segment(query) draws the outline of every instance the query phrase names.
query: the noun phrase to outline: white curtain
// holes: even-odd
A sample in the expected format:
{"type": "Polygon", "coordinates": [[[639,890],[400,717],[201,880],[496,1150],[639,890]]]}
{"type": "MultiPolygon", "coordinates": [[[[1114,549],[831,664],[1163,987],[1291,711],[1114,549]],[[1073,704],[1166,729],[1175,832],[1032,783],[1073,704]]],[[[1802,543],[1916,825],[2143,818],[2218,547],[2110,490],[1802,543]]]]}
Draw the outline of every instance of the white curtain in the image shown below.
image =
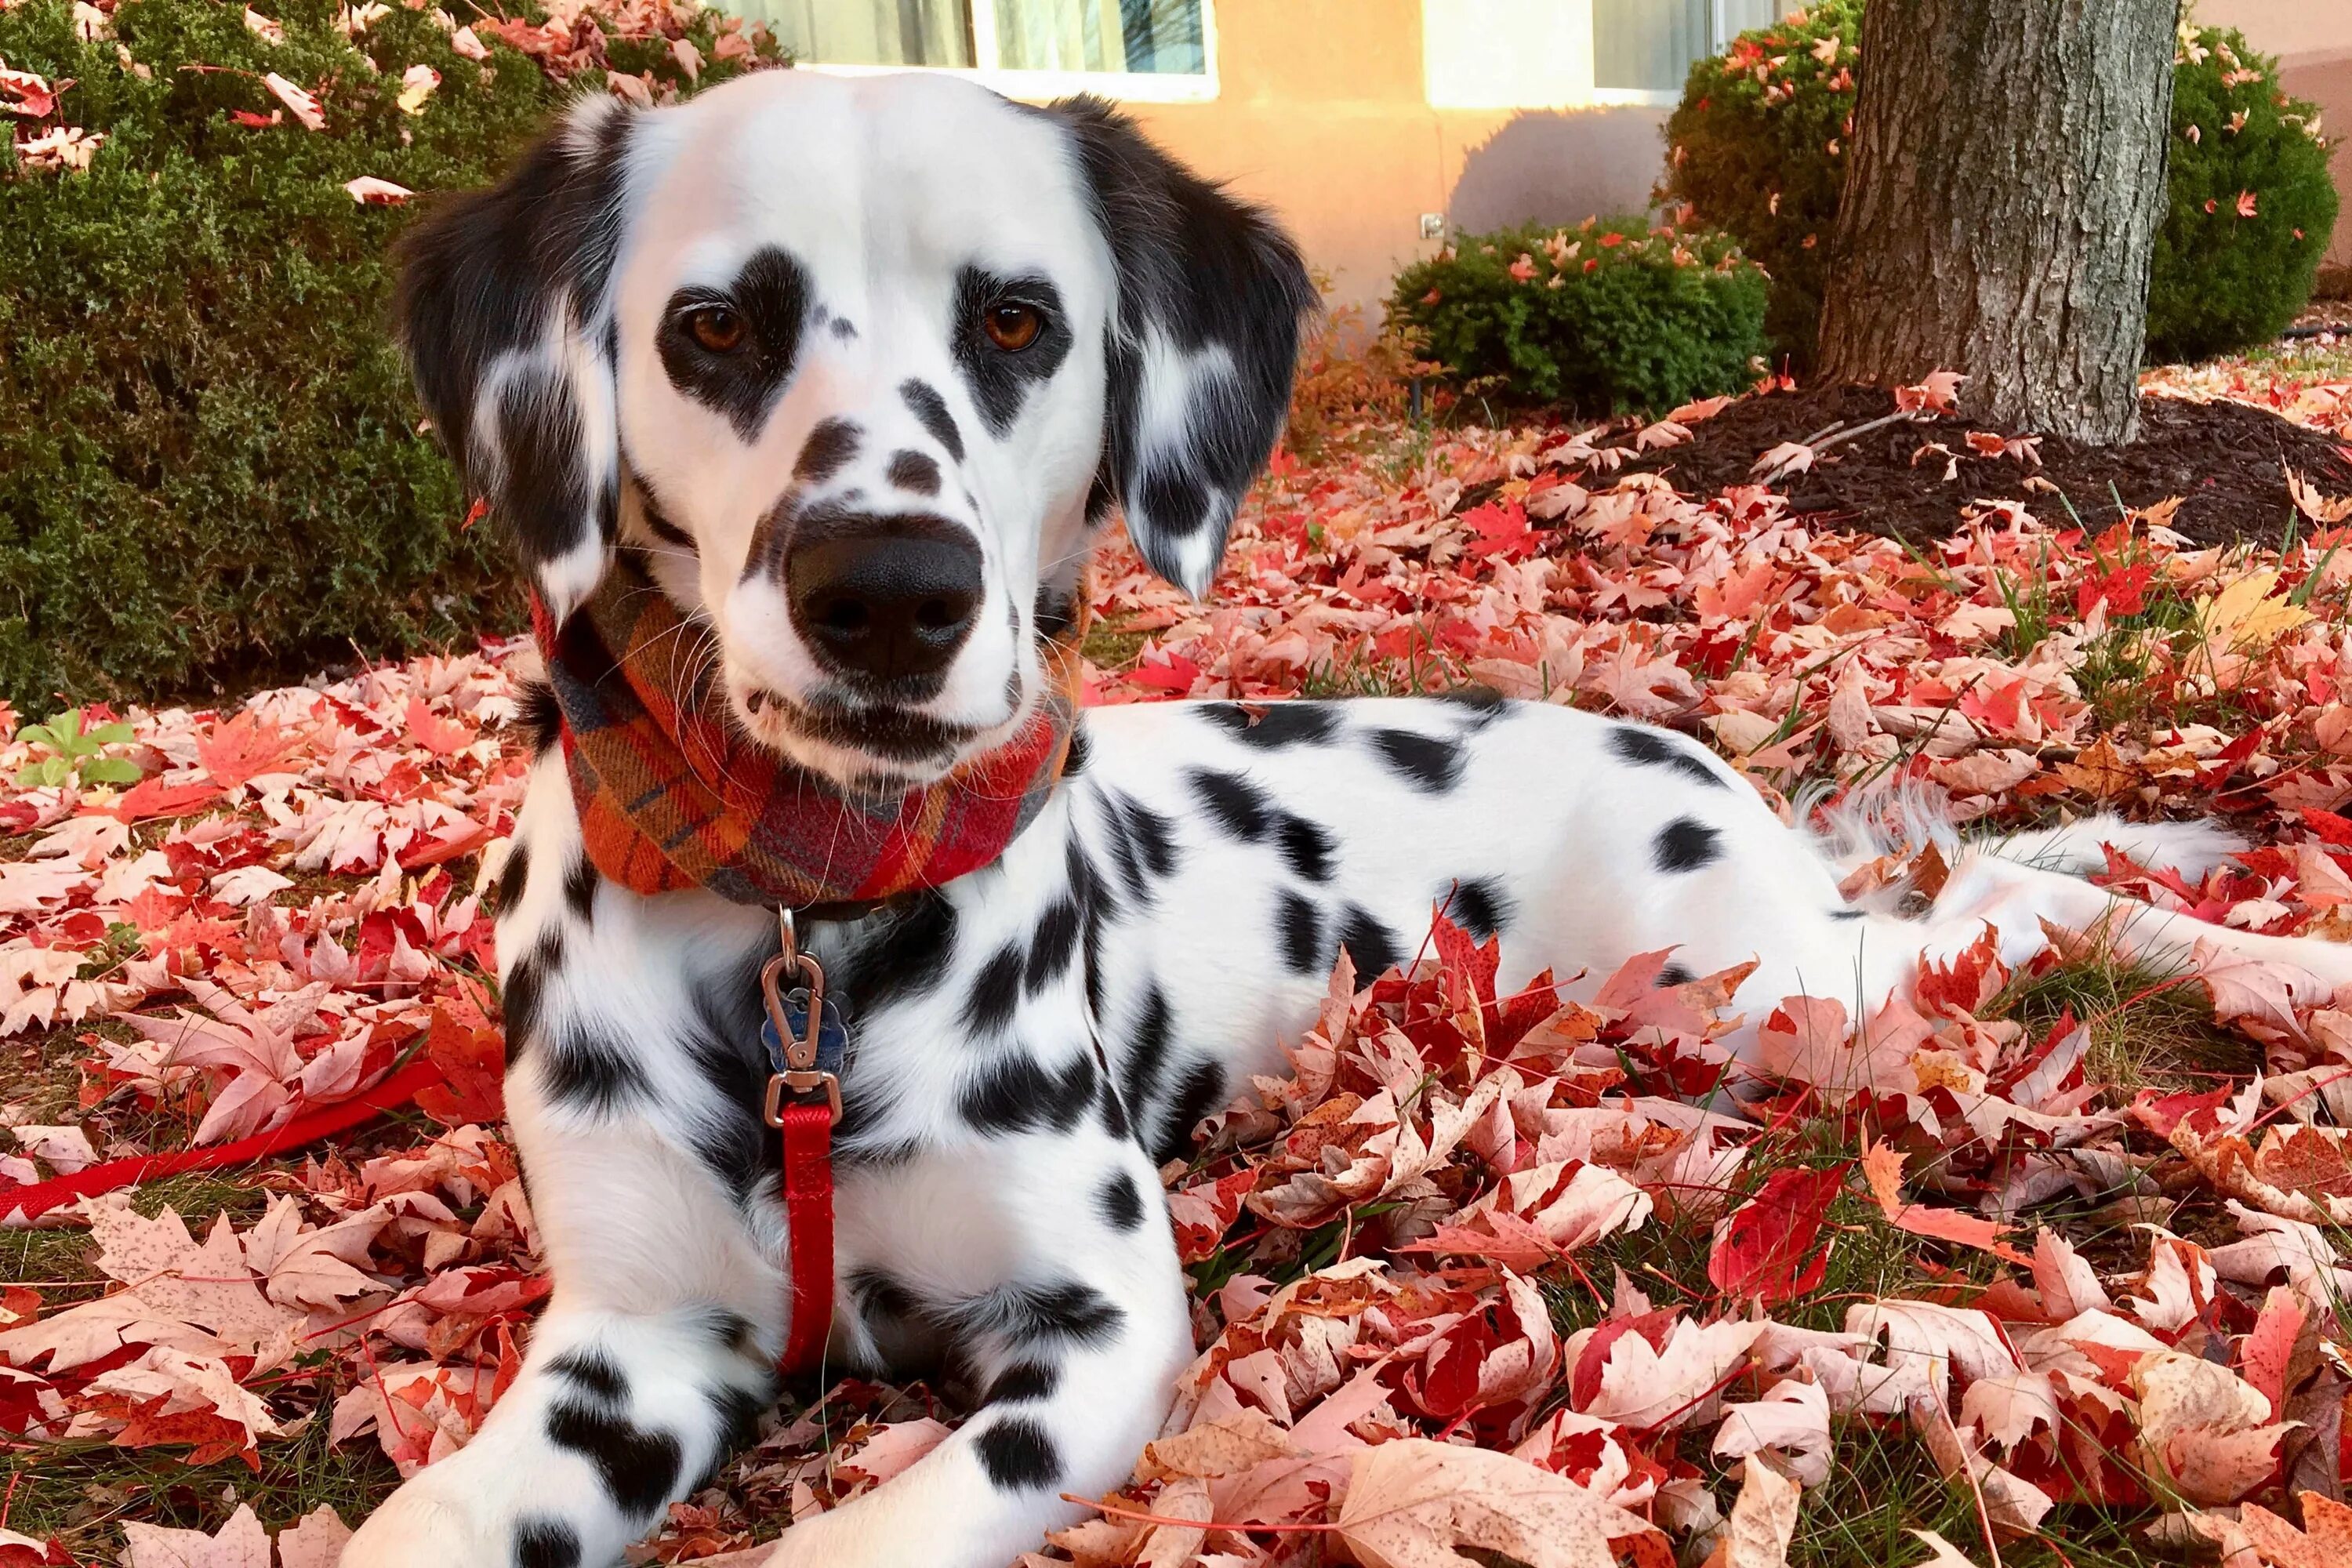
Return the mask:
{"type": "Polygon", "coordinates": [[[741,12],[749,19],[769,21],[782,47],[796,59],[823,64],[892,65],[970,68],[977,63],[972,57],[970,0],[742,0],[741,12]]]}
{"type": "Polygon", "coordinates": [[[1595,86],[1601,89],[1673,90],[1681,88],[1692,61],[1713,50],[1715,0],[1591,0],[1595,86]]]}

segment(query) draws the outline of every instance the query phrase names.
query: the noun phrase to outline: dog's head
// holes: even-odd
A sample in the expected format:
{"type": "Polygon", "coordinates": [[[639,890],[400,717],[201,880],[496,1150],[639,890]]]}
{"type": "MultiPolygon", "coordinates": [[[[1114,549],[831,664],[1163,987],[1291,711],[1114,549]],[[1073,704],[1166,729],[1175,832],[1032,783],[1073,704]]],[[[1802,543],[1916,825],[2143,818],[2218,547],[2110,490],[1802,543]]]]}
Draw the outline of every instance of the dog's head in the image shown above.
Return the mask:
{"type": "Polygon", "coordinates": [[[746,78],[677,107],[635,112],[610,100],[585,101],[497,186],[443,205],[408,239],[399,299],[402,333],[425,407],[475,489],[489,498],[547,609],[560,620],[592,595],[619,546],[640,548],[661,587],[707,626],[733,715],[759,742],[854,787],[890,789],[929,781],[1017,730],[1040,693],[1038,638],[1066,626],[1084,555],[1115,500],[1146,561],[1195,594],[1213,577],[1234,510],[1280,432],[1300,321],[1314,296],[1295,248],[1263,215],[1184,172],[1106,105],[1083,100],[1032,110],[957,79],[912,74],[849,79],[782,70],[746,78]]]}

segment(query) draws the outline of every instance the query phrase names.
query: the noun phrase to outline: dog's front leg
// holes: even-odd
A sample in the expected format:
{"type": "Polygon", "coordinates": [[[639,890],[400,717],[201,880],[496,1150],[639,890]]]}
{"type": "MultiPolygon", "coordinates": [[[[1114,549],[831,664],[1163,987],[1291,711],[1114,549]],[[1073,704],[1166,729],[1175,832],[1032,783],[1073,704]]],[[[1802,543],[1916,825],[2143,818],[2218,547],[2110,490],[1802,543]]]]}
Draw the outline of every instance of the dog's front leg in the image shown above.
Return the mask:
{"type": "MultiPolygon", "coordinates": [[[[763,1272],[749,1255],[719,1268],[710,1237],[740,1228],[704,1170],[639,1130],[609,1129],[601,1139],[538,1140],[534,1190],[549,1196],[539,1215],[550,1234],[582,1234],[582,1217],[593,1212],[595,1249],[568,1248],[556,1257],[557,1294],[532,1332],[526,1365],[471,1443],[415,1476],[366,1521],[342,1560],[352,1568],[581,1568],[614,1563],[742,1439],[772,1396],[775,1314],[755,1322],[741,1282],[763,1272]]],[[[768,1267],[766,1300],[782,1300],[782,1285],[768,1267]]]]}
{"type": "Polygon", "coordinates": [[[770,1401],[784,1317],[783,1242],[760,1159],[756,1059],[738,1048],[753,1020],[716,1016],[713,998],[747,998],[750,970],[773,935],[772,919],[693,894],[642,900],[598,880],[583,857],[560,763],[542,763],[527,798],[502,889],[499,932],[509,1043],[508,1106],[554,1290],[531,1334],[525,1367],[467,1446],[415,1475],[362,1526],[342,1561],[352,1568],[604,1568],[648,1531],[730,1449],[770,1401]]]}
{"type": "Polygon", "coordinates": [[[1132,1142],[1107,1135],[1091,1121],[1070,1135],[1036,1133],[923,1157],[894,1173],[887,1203],[845,1205],[844,1256],[891,1259],[886,1267],[852,1267],[844,1283],[856,1316],[837,1330],[835,1342],[872,1329],[887,1338],[911,1319],[941,1335],[950,1363],[970,1379],[981,1406],[955,1434],[898,1477],[837,1510],[801,1521],[785,1531],[769,1568],[998,1568],[1084,1513],[1060,1495],[1097,1496],[1123,1483],[1168,1410],[1176,1377],[1194,1352],[1180,1270],[1153,1168],[1132,1142]]]}

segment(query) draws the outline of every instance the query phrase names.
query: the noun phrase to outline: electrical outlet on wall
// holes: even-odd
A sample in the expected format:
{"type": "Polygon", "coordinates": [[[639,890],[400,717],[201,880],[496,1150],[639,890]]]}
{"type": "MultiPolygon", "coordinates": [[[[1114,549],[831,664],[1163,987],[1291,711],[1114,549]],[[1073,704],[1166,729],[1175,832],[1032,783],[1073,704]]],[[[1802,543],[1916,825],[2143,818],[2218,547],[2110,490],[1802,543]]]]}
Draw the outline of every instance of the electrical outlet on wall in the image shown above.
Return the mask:
{"type": "Polygon", "coordinates": [[[1440,240],[1444,237],[1445,222],[1443,213],[1422,213],[1419,218],[1419,237],[1423,240],[1440,240]]]}

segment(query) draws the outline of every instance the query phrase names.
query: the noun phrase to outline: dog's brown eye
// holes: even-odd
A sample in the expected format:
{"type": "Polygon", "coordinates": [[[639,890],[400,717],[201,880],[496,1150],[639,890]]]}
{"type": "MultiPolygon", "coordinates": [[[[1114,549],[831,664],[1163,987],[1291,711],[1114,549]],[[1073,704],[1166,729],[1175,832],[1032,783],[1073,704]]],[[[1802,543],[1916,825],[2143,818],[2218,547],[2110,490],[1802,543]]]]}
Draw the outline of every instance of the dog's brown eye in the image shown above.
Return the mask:
{"type": "Polygon", "coordinates": [[[991,306],[983,317],[983,327],[989,339],[1000,349],[1008,352],[1018,352],[1029,346],[1038,336],[1043,325],[1042,314],[1034,308],[1020,303],[1008,301],[991,306]]]}
{"type": "Polygon", "coordinates": [[[745,325],[740,315],[729,307],[713,305],[697,309],[688,317],[688,327],[691,335],[703,349],[715,353],[728,353],[740,346],[745,335],[745,325]]]}

